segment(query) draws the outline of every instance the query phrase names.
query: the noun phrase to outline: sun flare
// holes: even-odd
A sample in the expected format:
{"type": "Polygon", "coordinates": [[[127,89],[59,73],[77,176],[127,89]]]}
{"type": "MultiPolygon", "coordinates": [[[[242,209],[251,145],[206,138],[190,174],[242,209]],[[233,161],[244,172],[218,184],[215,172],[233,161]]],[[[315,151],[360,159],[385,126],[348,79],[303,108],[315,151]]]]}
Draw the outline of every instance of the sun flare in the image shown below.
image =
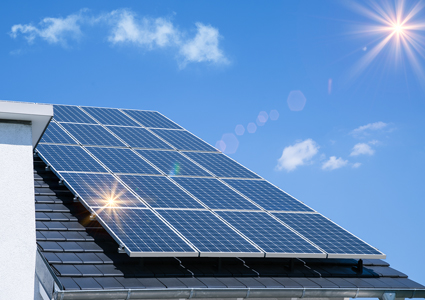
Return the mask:
{"type": "Polygon", "coordinates": [[[355,73],[359,73],[367,67],[380,55],[387,55],[387,63],[391,61],[394,65],[402,63],[407,60],[418,76],[425,77],[420,59],[425,57],[425,36],[423,35],[425,28],[425,23],[422,10],[424,6],[424,1],[414,2],[401,1],[375,1],[367,2],[368,7],[355,4],[351,7],[372,21],[359,27],[356,32],[363,37],[370,37],[369,44],[361,47],[368,50],[362,57],[355,69],[355,73]]]}

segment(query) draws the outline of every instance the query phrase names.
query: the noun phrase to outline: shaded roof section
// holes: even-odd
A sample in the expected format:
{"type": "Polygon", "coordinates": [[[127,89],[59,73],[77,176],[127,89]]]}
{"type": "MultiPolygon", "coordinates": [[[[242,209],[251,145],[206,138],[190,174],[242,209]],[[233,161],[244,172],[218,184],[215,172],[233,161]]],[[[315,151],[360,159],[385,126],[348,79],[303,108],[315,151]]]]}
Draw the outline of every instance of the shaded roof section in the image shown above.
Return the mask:
{"type": "Polygon", "coordinates": [[[81,203],[73,201],[74,196],[59,180],[54,173],[46,169],[46,165],[39,158],[35,158],[34,167],[35,200],[37,229],[37,246],[53,271],[65,292],[111,290],[113,292],[133,290],[170,291],[181,289],[187,291],[188,295],[192,289],[200,289],[204,291],[220,289],[258,290],[276,289],[300,292],[304,289],[331,289],[345,289],[358,292],[372,290],[394,290],[407,296],[420,297],[425,295],[425,287],[408,279],[407,275],[392,268],[382,260],[363,260],[363,268],[358,266],[358,259],[336,259],[236,258],[202,258],[198,257],[158,258],[133,258],[123,253],[118,253],[119,246],[98,222],[90,218],[90,214],[81,203]]]}

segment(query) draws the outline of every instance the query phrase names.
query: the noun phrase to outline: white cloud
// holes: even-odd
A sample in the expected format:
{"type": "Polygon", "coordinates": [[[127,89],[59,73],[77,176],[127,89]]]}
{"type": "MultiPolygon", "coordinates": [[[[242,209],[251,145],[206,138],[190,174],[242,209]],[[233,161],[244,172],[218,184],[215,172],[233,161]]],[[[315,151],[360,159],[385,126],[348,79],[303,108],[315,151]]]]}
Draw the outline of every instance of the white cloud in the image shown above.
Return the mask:
{"type": "Polygon", "coordinates": [[[17,24],[12,26],[10,34],[11,38],[17,38],[18,34],[22,34],[29,44],[32,44],[37,37],[41,38],[50,44],[60,44],[63,46],[67,46],[67,39],[71,39],[78,40],[82,34],[80,25],[84,20],[82,13],[86,10],[82,10],[77,14],[72,14],[64,18],[50,18],[52,17],[45,18],[36,26],[29,24],[17,24]]]}
{"type": "Polygon", "coordinates": [[[113,44],[126,43],[131,44],[131,43],[152,49],[156,46],[159,47],[164,47],[177,44],[179,43],[179,33],[170,21],[163,18],[150,19],[144,17],[138,19],[136,14],[128,10],[117,10],[112,12],[111,12],[107,18],[112,27],[110,35],[108,37],[108,41],[113,44]]]}
{"type": "Polygon", "coordinates": [[[384,128],[388,126],[388,124],[381,121],[373,123],[366,124],[368,125],[361,126],[355,129],[351,132],[351,134],[356,135],[364,134],[365,132],[375,130],[379,130],[384,128]]]}
{"type": "Polygon", "coordinates": [[[282,155],[278,160],[278,165],[277,163],[276,169],[280,171],[284,169],[288,171],[293,171],[297,166],[303,165],[307,162],[312,159],[313,156],[317,154],[319,147],[312,139],[308,139],[301,142],[295,144],[291,146],[284,148],[282,155]]]}
{"type": "Polygon", "coordinates": [[[192,39],[187,41],[182,45],[180,49],[180,53],[183,57],[183,66],[189,62],[203,62],[224,63],[228,63],[228,61],[221,50],[219,48],[219,40],[221,37],[217,29],[211,26],[202,24],[203,23],[196,22],[197,32],[196,36],[192,39]]]}
{"type": "Polygon", "coordinates": [[[331,156],[327,161],[322,164],[322,169],[325,170],[332,170],[340,168],[346,165],[349,162],[346,160],[341,159],[343,158],[336,158],[336,156],[331,156]]]}
{"type": "Polygon", "coordinates": [[[375,151],[369,145],[365,143],[357,143],[353,148],[351,154],[350,152],[350,156],[367,155],[373,155],[375,151]]]}
{"type": "Polygon", "coordinates": [[[15,40],[20,34],[26,39],[29,44],[33,44],[38,37],[50,44],[60,44],[66,48],[68,40],[78,40],[83,34],[81,28],[82,25],[90,26],[105,25],[109,28],[109,33],[107,37],[107,41],[114,45],[133,45],[149,50],[168,47],[175,51],[180,67],[183,68],[189,63],[195,63],[206,62],[216,64],[227,64],[229,61],[220,48],[219,42],[222,37],[219,33],[218,29],[209,25],[205,25],[199,22],[195,23],[196,29],[195,35],[191,37],[187,32],[179,30],[169,18],[155,18],[141,17],[131,10],[125,9],[119,9],[108,13],[100,14],[95,17],[90,17],[85,14],[86,10],[82,10],[76,14],[72,14],[64,18],[44,18],[39,24],[35,26],[31,24],[19,24],[13,25],[9,34],[15,40]]]}
{"type": "Polygon", "coordinates": [[[355,162],[352,166],[352,168],[359,168],[362,164],[358,162],[356,164],[355,162]]]}

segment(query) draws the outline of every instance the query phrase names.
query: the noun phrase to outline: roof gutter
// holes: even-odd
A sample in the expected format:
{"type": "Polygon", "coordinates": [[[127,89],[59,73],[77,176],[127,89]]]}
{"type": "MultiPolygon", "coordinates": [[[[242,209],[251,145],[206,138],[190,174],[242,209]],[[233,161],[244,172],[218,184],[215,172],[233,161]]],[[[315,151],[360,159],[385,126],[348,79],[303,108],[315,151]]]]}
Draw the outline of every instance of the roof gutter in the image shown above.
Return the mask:
{"type": "Polygon", "coordinates": [[[77,291],[56,291],[53,299],[58,300],[65,300],[70,299],[77,300],[88,299],[86,300],[103,299],[127,300],[134,299],[188,299],[211,298],[342,298],[379,298],[383,299],[384,293],[395,293],[395,298],[425,298],[425,289],[366,289],[360,288],[356,289],[340,288],[269,288],[237,289],[227,288],[215,289],[211,288],[175,289],[149,289],[105,290],[77,291]]]}

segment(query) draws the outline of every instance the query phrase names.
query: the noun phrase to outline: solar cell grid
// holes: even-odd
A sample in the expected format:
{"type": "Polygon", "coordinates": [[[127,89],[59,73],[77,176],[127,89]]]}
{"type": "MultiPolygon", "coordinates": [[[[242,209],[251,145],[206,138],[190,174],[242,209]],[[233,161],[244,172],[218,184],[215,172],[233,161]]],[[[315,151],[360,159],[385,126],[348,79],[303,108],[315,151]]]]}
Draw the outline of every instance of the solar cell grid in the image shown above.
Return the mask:
{"type": "Polygon", "coordinates": [[[121,127],[109,126],[108,128],[129,145],[132,147],[140,148],[157,149],[173,149],[157,137],[144,128],[130,127],[121,127]]]}
{"type": "Polygon", "coordinates": [[[159,168],[165,173],[171,176],[182,176],[186,175],[193,176],[211,176],[211,175],[196,165],[188,159],[176,151],[166,151],[144,150],[135,150],[159,168]]]}
{"type": "Polygon", "coordinates": [[[132,252],[154,253],[169,252],[182,252],[191,253],[195,256],[197,253],[150,210],[134,209],[107,209],[100,211],[99,216],[104,223],[118,236],[128,250],[132,252]]]}
{"type": "Polygon", "coordinates": [[[64,128],[69,132],[83,145],[113,146],[125,146],[125,144],[120,141],[100,125],[73,124],[71,123],[63,123],[64,128]]]}
{"type": "Polygon", "coordinates": [[[82,199],[87,205],[92,206],[105,207],[109,206],[118,207],[146,207],[143,203],[110,174],[98,174],[76,173],[70,173],[60,172],[62,177],[82,199]]]}
{"type": "Polygon", "coordinates": [[[323,254],[320,250],[313,246],[309,243],[264,212],[239,212],[219,211],[218,214],[224,219],[268,253],[279,253],[283,254],[288,253],[310,253],[323,254]]]}
{"type": "Polygon", "coordinates": [[[129,110],[123,110],[124,112],[146,127],[157,128],[183,129],[180,126],[170,120],[159,113],[157,112],[151,111],[129,110]]]}
{"type": "Polygon", "coordinates": [[[213,151],[217,152],[217,150],[211,146],[195,136],[187,131],[175,130],[152,129],[153,132],[165,140],[179,150],[186,150],[209,151],[213,151]]]}
{"type": "Polygon", "coordinates": [[[226,253],[230,252],[251,253],[261,253],[260,251],[229,227],[225,223],[208,211],[192,211],[182,210],[180,211],[167,210],[159,212],[169,223],[181,233],[201,252],[201,256],[208,256],[209,252],[215,253],[217,252],[226,253]]]}
{"type": "Polygon", "coordinates": [[[139,156],[129,149],[115,148],[91,147],[87,147],[87,150],[93,154],[114,173],[127,173],[150,174],[162,174],[154,168],[145,161],[139,156]]]}
{"type": "Polygon", "coordinates": [[[260,209],[215,178],[191,178],[179,177],[174,179],[178,183],[210,208],[213,209],[229,209],[252,210],[256,210],[260,209]]]}
{"type": "Polygon", "coordinates": [[[260,177],[246,168],[237,163],[223,154],[213,153],[205,153],[189,152],[185,152],[185,154],[208,170],[214,174],[218,177],[243,178],[260,178],[260,177]]]}
{"type": "Polygon", "coordinates": [[[48,127],[47,128],[40,141],[42,143],[49,143],[68,144],[77,144],[77,142],[72,139],[60,126],[53,122],[50,122],[48,127]]]}
{"type": "Polygon", "coordinates": [[[81,123],[96,124],[96,122],[86,114],[78,107],[76,106],[54,105],[54,119],[59,122],[68,122],[81,123]]]}
{"type": "Polygon", "coordinates": [[[225,179],[224,181],[258,204],[262,207],[267,210],[288,211],[313,211],[313,210],[268,182],[264,180],[259,181],[255,180],[243,180],[225,179]]]}
{"type": "Polygon", "coordinates": [[[102,166],[83,149],[79,146],[54,145],[44,144],[40,144],[37,146],[37,150],[42,157],[57,171],[67,171],[90,172],[107,172],[107,170],[102,166]]]}
{"type": "Polygon", "coordinates": [[[359,239],[350,233],[319,214],[282,213],[272,213],[274,215],[320,247],[328,253],[349,254],[383,254],[359,239]]]}
{"type": "Polygon", "coordinates": [[[202,208],[204,207],[200,204],[167,178],[163,176],[147,176],[125,175],[120,175],[120,177],[123,181],[126,184],[136,193],[141,197],[150,205],[155,208],[202,208]]]}
{"type": "Polygon", "coordinates": [[[88,112],[92,116],[100,123],[106,125],[111,125],[132,126],[139,126],[139,125],[119,110],[117,109],[104,108],[92,107],[82,107],[82,109],[88,112]]]}

